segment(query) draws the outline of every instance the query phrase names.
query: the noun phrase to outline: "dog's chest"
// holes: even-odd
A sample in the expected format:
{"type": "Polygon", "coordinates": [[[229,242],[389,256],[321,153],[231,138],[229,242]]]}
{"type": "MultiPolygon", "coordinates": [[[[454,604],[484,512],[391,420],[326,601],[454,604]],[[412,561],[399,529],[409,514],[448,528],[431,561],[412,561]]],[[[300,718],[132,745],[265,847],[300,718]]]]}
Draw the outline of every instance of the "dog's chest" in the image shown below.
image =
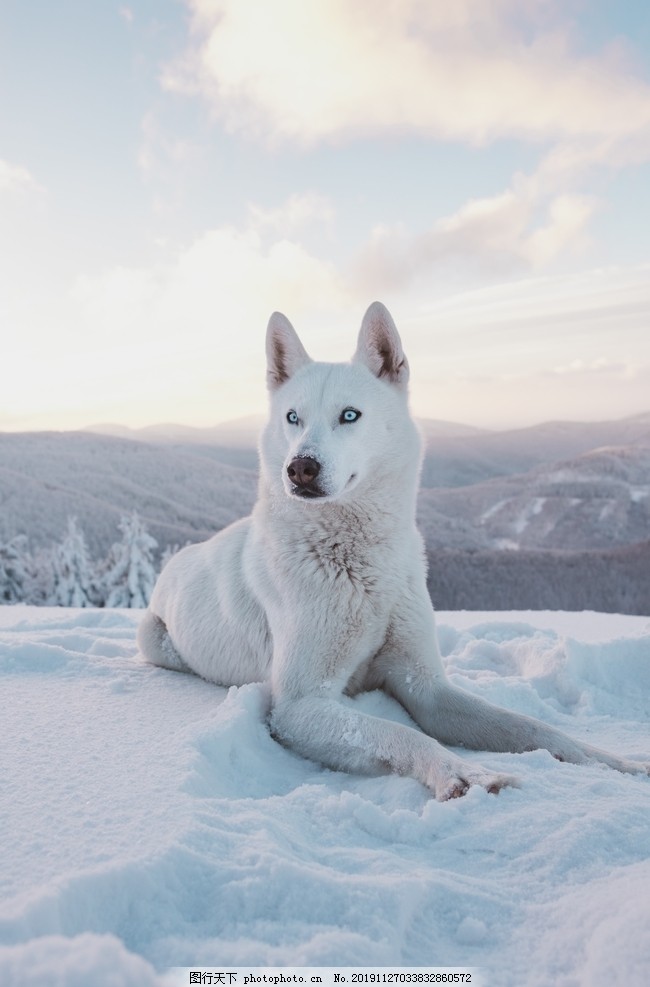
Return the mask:
{"type": "Polygon", "coordinates": [[[404,541],[394,537],[394,531],[377,529],[377,525],[340,517],[305,521],[299,525],[277,523],[261,528],[257,549],[263,559],[266,576],[262,582],[256,579],[256,590],[265,609],[286,617],[289,613],[300,618],[327,622],[332,630],[337,627],[358,636],[362,628],[377,633],[382,622],[386,626],[404,578],[405,559],[408,554],[404,541]]]}
{"type": "Polygon", "coordinates": [[[335,534],[305,545],[305,566],[329,580],[348,582],[359,590],[372,590],[377,562],[363,545],[359,545],[351,538],[343,539],[335,534]]]}
{"type": "Polygon", "coordinates": [[[302,564],[301,568],[305,579],[321,586],[323,592],[350,594],[357,598],[366,598],[370,604],[379,594],[385,600],[392,595],[391,588],[395,578],[395,570],[399,567],[393,547],[387,539],[375,539],[370,541],[364,533],[344,530],[323,532],[304,540],[301,546],[302,564]]]}

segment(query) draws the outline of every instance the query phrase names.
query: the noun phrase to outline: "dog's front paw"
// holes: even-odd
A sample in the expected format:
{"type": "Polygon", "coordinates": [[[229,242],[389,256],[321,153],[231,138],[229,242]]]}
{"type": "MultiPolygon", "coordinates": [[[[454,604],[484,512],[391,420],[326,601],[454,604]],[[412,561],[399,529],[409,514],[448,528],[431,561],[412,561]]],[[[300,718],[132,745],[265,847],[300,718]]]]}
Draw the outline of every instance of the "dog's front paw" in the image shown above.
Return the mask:
{"type": "Polygon", "coordinates": [[[481,768],[476,768],[463,762],[459,762],[453,765],[439,766],[429,787],[438,801],[444,801],[461,797],[466,794],[470,787],[476,785],[482,787],[491,794],[497,794],[504,787],[519,787],[519,782],[514,776],[493,773],[481,768]]]}

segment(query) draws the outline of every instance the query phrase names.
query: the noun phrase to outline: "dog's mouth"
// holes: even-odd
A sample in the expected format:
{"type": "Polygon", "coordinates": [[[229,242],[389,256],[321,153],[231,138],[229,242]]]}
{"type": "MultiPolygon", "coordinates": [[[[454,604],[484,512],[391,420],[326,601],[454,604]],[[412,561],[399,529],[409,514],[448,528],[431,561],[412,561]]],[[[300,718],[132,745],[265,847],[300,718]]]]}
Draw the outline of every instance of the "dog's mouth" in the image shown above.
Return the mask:
{"type": "Polygon", "coordinates": [[[294,485],[291,490],[291,495],[301,499],[319,499],[328,495],[319,489],[298,487],[294,485]]]}
{"type": "Polygon", "coordinates": [[[292,496],[302,500],[333,500],[354,486],[357,479],[357,474],[353,473],[349,478],[341,492],[337,493],[331,493],[322,489],[318,485],[299,486],[295,484],[291,484],[289,494],[292,496]]]}

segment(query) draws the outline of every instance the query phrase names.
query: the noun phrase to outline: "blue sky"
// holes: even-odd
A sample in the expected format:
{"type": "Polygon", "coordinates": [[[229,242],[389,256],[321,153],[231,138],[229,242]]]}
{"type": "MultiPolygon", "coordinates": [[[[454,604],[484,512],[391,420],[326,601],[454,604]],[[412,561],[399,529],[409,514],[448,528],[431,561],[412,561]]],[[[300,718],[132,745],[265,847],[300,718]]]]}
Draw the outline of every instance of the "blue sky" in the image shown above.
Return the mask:
{"type": "Polygon", "coordinates": [[[106,420],[137,426],[166,420],[204,425],[264,410],[264,330],[271,310],[285,311],[315,358],[344,359],[352,353],[363,310],[376,297],[390,306],[412,365],[412,404],[417,415],[498,427],[548,420],[621,417],[650,409],[650,16],[645,4],[540,0],[398,0],[391,2],[328,0],[141,0],[132,3],[5,0],[0,11],[0,321],[3,343],[0,429],[73,428],[106,420]]]}

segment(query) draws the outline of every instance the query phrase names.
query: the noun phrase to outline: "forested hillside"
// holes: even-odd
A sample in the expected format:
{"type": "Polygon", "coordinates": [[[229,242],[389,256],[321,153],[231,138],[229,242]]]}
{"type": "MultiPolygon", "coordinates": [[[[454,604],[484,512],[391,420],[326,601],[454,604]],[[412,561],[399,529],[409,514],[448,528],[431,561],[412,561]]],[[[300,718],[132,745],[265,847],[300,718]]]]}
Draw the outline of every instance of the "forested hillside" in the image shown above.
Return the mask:
{"type": "Polygon", "coordinates": [[[570,552],[550,551],[463,551],[443,550],[428,553],[429,568],[428,589],[435,607],[442,610],[594,610],[606,613],[620,613],[650,615],[650,540],[640,544],[609,552],[599,551],[570,552]]]}
{"type": "MultiPolygon", "coordinates": [[[[442,422],[421,422],[425,446],[422,487],[418,502],[418,523],[424,537],[430,566],[429,585],[435,604],[444,609],[590,609],[650,614],[650,415],[610,423],[550,423],[529,429],[495,433],[442,422]],[[439,486],[428,485],[438,476],[439,486]]],[[[252,509],[258,488],[254,438],[258,423],[247,421],[213,429],[190,429],[169,425],[114,436],[107,425],[99,432],[0,434],[0,599],[5,602],[58,603],[75,598],[104,606],[112,591],[105,580],[128,519],[136,516],[144,537],[151,539],[146,557],[154,575],[167,555],[186,543],[203,540],[252,509]],[[61,560],[75,544],[77,587],[70,588],[71,575],[61,576],[61,560]]]]}

